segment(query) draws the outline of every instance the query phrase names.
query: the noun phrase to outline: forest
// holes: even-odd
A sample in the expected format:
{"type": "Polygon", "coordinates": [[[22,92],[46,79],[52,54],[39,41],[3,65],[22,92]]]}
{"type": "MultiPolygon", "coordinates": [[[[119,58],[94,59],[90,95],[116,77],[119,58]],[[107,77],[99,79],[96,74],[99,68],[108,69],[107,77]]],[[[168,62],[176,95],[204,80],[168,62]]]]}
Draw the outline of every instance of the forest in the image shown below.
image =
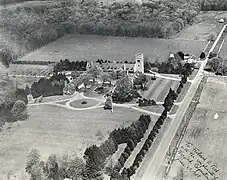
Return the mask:
{"type": "Polygon", "coordinates": [[[167,38],[182,30],[187,24],[192,24],[196,15],[200,12],[200,5],[198,2],[191,0],[183,3],[179,1],[176,0],[172,1],[158,1],[154,3],[133,4],[129,3],[123,4],[119,3],[115,3],[108,5],[100,5],[100,3],[93,1],[84,1],[82,4],[70,1],[64,2],[44,3],[24,4],[20,6],[9,8],[1,9],[1,21],[0,19],[1,28],[14,35],[20,40],[24,41],[28,49],[33,50],[43,46],[69,33],[97,35],[114,36],[144,37],[161,38],[167,38]]]}

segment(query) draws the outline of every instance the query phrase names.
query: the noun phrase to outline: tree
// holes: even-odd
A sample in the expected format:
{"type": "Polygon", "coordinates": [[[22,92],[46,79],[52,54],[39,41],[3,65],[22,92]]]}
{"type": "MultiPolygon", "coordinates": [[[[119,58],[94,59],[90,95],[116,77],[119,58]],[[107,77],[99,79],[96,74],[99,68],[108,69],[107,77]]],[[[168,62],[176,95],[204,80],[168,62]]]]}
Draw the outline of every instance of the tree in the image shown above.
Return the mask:
{"type": "Polygon", "coordinates": [[[90,74],[93,79],[94,82],[96,78],[97,79],[100,74],[103,73],[102,70],[98,65],[94,64],[93,64],[91,68],[90,68],[85,72],[88,74],[90,74]]]}
{"type": "Polygon", "coordinates": [[[25,102],[26,105],[28,102],[26,91],[23,89],[21,89],[17,88],[15,93],[17,100],[21,100],[25,102]]]}
{"type": "Polygon", "coordinates": [[[26,95],[30,95],[31,91],[28,85],[26,85],[25,90],[26,95]]]}
{"type": "Polygon", "coordinates": [[[7,68],[8,68],[13,59],[12,56],[13,56],[11,51],[9,49],[5,48],[4,49],[0,49],[0,62],[7,68]]]}
{"type": "Polygon", "coordinates": [[[41,156],[39,151],[36,149],[32,149],[30,153],[28,154],[27,159],[25,170],[30,176],[30,179],[33,180],[47,180],[47,177],[45,176],[44,169],[44,164],[41,160],[41,156]]]}
{"type": "Polygon", "coordinates": [[[11,111],[12,115],[14,119],[14,121],[19,121],[24,120],[28,117],[27,112],[27,107],[24,101],[18,100],[17,100],[13,106],[12,110],[11,111]]]}
{"type": "Polygon", "coordinates": [[[111,75],[110,74],[106,72],[102,72],[101,74],[100,72],[100,79],[102,80],[103,86],[105,82],[109,82],[110,87],[111,85],[111,75]]]}
{"type": "Polygon", "coordinates": [[[140,88],[144,90],[145,87],[147,82],[148,82],[148,81],[145,75],[140,72],[136,72],[135,77],[133,81],[133,84],[136,85],[140,85],[140,88]]]}
{"type": "Polygon", "coordinates": [[[133,90],[132,82],[128,76],[126,76],[124,77],[118,81],[117,82],[114,89],[113,96],[112,94],[113,100],[114,102],[118,102],[122,103],[131,101],[133,98],[132,94],[133,90]]]}
{"type": "Polygon", "coordinates": [[[112,97],[110,96],[108,97],[107,97],[104,105],[104,109],[112,109],[112,97]]]}
{"type": "Polygon", "coordinates": [[[203,51],[200,55],[200,59],[204,59],[205,57],[205,53],[203,51]]]}
{"type": "Polygon", "coordinates": [[[48,178],[55,180],[58,180],[59,178],[59,169],[57,161],[57,159],[56,155],[52,154],[53,155],[50,155],[46,163],[46,171],[48,178]]]}

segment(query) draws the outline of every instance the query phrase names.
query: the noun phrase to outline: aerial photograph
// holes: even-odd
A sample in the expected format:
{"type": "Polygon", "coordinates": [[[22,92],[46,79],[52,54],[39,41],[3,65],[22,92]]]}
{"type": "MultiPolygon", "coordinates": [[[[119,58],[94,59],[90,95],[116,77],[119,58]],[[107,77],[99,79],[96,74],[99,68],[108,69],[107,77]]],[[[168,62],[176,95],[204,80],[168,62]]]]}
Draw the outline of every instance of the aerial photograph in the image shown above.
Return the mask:
{"type": "Polygon", "coordinates": [[[0,0],[0,180],[227,180],[227,16],[227,0],[0,0]]]}

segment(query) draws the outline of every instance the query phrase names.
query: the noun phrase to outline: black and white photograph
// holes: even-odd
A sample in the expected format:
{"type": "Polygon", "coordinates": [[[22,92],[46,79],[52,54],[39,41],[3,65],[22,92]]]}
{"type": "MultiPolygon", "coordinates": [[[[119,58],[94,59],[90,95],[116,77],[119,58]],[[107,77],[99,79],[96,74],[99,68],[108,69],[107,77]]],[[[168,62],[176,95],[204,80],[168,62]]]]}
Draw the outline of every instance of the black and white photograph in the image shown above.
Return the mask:
{"type": "Polygon", "coordinates": [[[0,180],[227,180],[227,40],[227,0],[0,0],[0,180]]]}

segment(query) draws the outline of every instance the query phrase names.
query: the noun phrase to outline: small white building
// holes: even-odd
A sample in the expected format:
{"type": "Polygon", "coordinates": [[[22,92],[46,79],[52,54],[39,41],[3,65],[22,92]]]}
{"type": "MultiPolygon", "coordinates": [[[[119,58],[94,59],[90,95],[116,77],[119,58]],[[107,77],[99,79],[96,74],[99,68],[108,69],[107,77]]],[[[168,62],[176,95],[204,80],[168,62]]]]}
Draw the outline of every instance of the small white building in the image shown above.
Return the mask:
{"type": "Polygon", "coordinates": [[[219,23],[224,23],[225,21],[225,19],[221,18],[219,21],[219,23]]]}

